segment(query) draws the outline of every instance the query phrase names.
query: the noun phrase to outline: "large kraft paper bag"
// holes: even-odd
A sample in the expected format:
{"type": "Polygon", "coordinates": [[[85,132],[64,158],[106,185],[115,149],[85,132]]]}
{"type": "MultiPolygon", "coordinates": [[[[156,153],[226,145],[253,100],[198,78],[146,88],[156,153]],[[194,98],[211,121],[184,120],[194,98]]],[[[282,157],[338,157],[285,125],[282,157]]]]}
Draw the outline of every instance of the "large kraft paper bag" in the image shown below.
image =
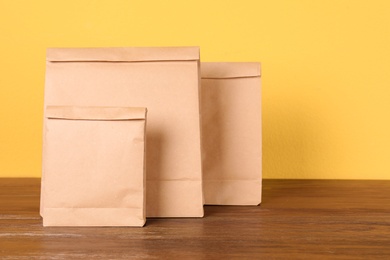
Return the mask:
{"type": "Polygon", "coordinates": [[[45,112],[46,117],[43,161],[44,165],[44,186],[42,191],[44,207],[43,212],[43,226],[143,226],[146,220],[145,207],[145,158],[145,130],[146,112],[145,108],[72,107],[48,106],[45,112]]]}
{"type": "MultiPolygon", "coordinates": [[[[47,60],[45,90],[45,105],[74,106],[105,106],[128,107],[148,107],[147,150],[146,158],[147,166],[147,204],[146,211],[147,217],[203,217],[203,203],[201,161],[199,92],[200,76],[199,47],[135,47],[133,48],[56,48],[47,50],[47,60]]],[[[45,207],[44,202],[40,208],[45,207]]]]}
{"type": "Polygon", "coordinates": [[[202,127],[203,182],[204,188],[205,204],[226,205],[257,205],[261,203],[262,181],[262,136],[261,113],[261,76],[259,63],[201,63],[202,84],[201,89],[202,127]]]}

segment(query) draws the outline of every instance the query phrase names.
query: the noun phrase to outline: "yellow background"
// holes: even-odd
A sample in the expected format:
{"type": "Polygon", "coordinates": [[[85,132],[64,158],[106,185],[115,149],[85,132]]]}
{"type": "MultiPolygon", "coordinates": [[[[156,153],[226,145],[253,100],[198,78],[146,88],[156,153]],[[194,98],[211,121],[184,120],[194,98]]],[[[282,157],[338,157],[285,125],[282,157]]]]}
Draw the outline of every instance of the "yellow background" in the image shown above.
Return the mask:
{"type": "Polygon", "coordinates": [[[45,56],[45,48],[50,47],[154,46],[200,46],[202,61],[261,61],[263,68],[263,173],[265,178],[324,178],[347,179],[390,179],[390,0],[256,0],[249,1],[203,0],[150,1],[112,0],[70,0],[64,1],[42,0],[0,0],[0,177],[39,177],[41,169],[41,145],[45,56]]]}

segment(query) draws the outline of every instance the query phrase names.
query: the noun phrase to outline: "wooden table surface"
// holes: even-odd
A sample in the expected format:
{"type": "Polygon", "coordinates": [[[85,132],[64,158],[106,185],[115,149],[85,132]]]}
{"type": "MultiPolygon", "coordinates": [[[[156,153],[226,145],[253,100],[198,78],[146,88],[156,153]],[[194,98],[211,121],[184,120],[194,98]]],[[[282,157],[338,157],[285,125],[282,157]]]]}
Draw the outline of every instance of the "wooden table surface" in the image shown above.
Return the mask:
{"type": "Polygon", "coordinates": [[[322,180],[263,180],[263,202],[261,206],[206,206],[204,219],[148,219],[145,228],[114,227],[86,228],[43,227],[39,212],[40,179],[5,179],[0,179],[0,259],[184,259],[390,259],[390,181],[344,181],[322,180]]]}

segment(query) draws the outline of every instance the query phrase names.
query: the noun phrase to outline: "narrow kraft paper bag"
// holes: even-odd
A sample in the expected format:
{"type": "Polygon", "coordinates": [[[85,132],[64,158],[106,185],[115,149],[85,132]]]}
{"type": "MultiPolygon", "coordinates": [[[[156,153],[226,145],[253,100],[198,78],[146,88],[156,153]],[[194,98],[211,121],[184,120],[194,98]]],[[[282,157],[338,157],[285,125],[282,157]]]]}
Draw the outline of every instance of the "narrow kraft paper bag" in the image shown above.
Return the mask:
{"type": "MultiPolygon", "coordinates": [[[[203,217],[203,203],[201,162],[199,93],[200,77],[199,47],[134,47],[130,48],[56,48],[47,50],[47,58],[45,92],[45,105],[74,106],[99,106],[148,107],[147,150],[146,158],[147,166],[147,217],[203,217]]],[[[41,209],[45,208],[45,204],[41,203],[41,209]]],[[[43,180],[45,174],[43,170],[43,180]]]]}
{"type": "Polygon", "coordinates": [[[202,143],[203,177],[205,204],[226,205],[257,205],[261,203],[262,181],[262,136],[261,113],[261,85],[260,63],[206,63],[201,64],[202,85],[201,89],[202,127],[202,143]]]}
{"type": "Polygon", "coordinates": [[[80,107],[47,106],[45,113],[46,117],[44,151],[43,157],[45,176],[45,184],[42,191],[44,207],[43,212],[43,226],[143,226],[146,220],[145,207],[145,172],[144,168],[146,108],[80,107]]]}

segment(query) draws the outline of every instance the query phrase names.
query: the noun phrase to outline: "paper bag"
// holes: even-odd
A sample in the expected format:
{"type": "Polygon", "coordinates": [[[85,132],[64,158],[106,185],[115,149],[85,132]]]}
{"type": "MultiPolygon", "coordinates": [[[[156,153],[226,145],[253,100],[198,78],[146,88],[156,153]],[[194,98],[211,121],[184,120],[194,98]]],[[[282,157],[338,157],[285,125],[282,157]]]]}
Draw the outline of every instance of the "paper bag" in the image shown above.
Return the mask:
{"type": "Polygon", "coordinates": [[[43,200],[45,206],[43,210],[43,226],[144,226],[146,217],[145,210],[145,174],[144,165],[146,108],[138,108],[64,107],[58,106],[47,106],[45,113],[46,117],[43,161],[44,160],[45,181],[43,189],[43,200]]]}
{"type": "Polygon", "coordinates": [[[203,217],[203,203],[201,166],[199,92],[200,77],[199,66],[199,47],[135,47],[133,48],[82,48],[48,49],[47,54],[46,82],[45,91],[45,105],[74,106],[97,106],[148,107],[147,150],[147,208],[146,213],[148,217],[203,217]]]}
{"type": "Polygon", "coordinates": [[[262,182],[262,148],[261,107],[260,63],[201,63],[202,85],[201,89],[202,127],[203,184],[204,188],[205,204],[226,205],[257,205],[261,202],[262,182]]]}

